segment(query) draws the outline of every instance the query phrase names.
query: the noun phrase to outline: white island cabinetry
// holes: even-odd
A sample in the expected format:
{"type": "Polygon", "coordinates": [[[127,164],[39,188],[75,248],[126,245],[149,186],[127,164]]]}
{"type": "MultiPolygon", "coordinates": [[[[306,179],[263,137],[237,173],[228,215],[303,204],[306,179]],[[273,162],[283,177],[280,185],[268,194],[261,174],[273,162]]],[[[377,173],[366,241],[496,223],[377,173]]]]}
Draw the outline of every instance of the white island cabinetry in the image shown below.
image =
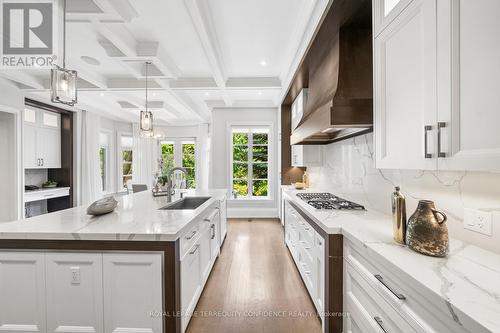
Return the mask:
{"type": "Polygon", "coordinates": [[[208,198],[195,209],[173,210],[162,209],[169,203],[165,197],[154,198],[148,191],[116,198],[119,202],[115,212],[97,218],[88,216],[84,207],[77,207],[19,221],[2,223],[0,227],[0,332],[58,332],[62,333],[99,332],[109,333],[122,332],[141,332],[156,333],[185,331],[190,319],[189,315],[180,317],[175,314],[183,312],[188,314],[194,310],[215,262],[220,252],[221,222],[221,207],[226,190],[193,191],[194,196],[208,198]]]}

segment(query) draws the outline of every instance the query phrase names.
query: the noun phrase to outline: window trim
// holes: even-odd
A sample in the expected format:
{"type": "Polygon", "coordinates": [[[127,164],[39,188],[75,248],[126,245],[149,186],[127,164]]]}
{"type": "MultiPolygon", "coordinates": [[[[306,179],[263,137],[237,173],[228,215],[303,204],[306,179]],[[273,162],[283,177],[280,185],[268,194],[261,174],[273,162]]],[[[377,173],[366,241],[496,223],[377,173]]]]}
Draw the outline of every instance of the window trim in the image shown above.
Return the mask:
{"type": "MultiPolygon", "coordinates": [[[[247,196],[238,196],[236,200],[269,201],[274,200],[274,186],[275,178],[273,173],[275,160],[275,134],[274,123],[270,121],[232,121],[226,123],[227,145],[227,162],[228,160],[227,166],[229,170],[228,175],[229,175],[228,184],[229,192],[232,193],[233,189],[233,144],[232,129],[240,127],[240,128],[255,129],[261,127],[269,130],[268,143],[268,179],[267,177],[268,185],[268,196],[257,196],[249,195],[252,188],[251,185],[253,179],[248,178],[248,192],[247,196]]],[[[249,148],[249,162],[252,154],[249,148]]],[[[253,171],[249,166],[249,174],[253,171]]],[[[248,164],[254,164],[252,163],[248,162],[248,164]]]]}
{"type": "MultiPolygon", "coordinates": [[[[129,132],[119,132],[121,131],[117,132],[117,143],[118,149],[116,150],[117,152],[117,171],[118,169],[117,176],[117,192],[119,192],[124,191],[123,182],[123,159],[122,155],[124,150],[129,150],[129,149],[124,149],[124,146],[122,146],[122,142],[121,140],[122,136],[126,136],[131,137],[134,141],[134,137],[133,133],[129,132]]],[[[134,150],[134,143],[130,149],[133,152],[134,150]]],[[[132,154],[132,169],[133,167],[133,156],[132,154]]],[[[132,175],[132,179],[133,181],[133,177],[132,175]]]]}
{"type": "Polygon", "coordinates": [[[174,167],[182,166],[183,157],[182,144],[185,143],[194,143],[195,147],[195,155],[194,153],[195,165],[194,169],[195,175],[195,182],[196,186],[194,189],[198,188],[199,180],[199,154],[198,141],[197,137],[167,137],[158,141],[158,149],[159,157],[162,158],[161,152],[161,148],[162,144],[171,143],[174,145],[174,167]]]}
{"type": "Polygon", "coordinates": [[[103,184],[103,194],[109,194],[115,192],[112,188],[112,183],[113,185],[112,179],[113,177],[112,164],[113,138],[113,134],[111,130],[100,128],[100,134],[106,135],[108,140],[108,145],[99,144],[100,149],[105,147],[105,171],[104,169],[105,174],[104,178],[105,180],[105,184],[103,184]]]}

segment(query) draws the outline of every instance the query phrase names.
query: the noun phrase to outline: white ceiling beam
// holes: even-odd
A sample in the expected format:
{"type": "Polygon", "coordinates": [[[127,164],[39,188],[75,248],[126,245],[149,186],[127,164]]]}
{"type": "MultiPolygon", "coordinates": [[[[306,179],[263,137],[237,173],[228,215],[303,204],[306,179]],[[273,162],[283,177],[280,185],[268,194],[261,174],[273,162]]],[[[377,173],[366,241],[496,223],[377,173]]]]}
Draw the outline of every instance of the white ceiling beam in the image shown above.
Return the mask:
{"type": "Polygon", "coordinates": [[[281,81],[279,77],[231,77],[227,79],[226,88],[235,88],[239,89],[244,88],[256,89],[263,88],[281,88],[281,81]]]}
{"type": "Polygon", "coordinates": [[[222,53],[213,22],[213,20],[210,14],[209,3],[208,1],[193,0],[185,0],[185,4],[191,18],[194,28],[198,35],[199,40],[202,45],[205,54],[210,65],[213,76],[219,88],[221,88],[221,94],[227,106],[233,105],[229,96],[225,91],[227,76],[222,55],[222,53]]]}
{"type": "MultiPolygon", "coordinates": [[[[41,80],[20,70],[15,70],[9,69],[7,70],[0,70],[0,76],[15,82],[31,88],[37,90],[43,90],[49,87],[44,85],[44,80],[41,80]]],[[[47,75],[49,75],[49,71],[47,71],[47,75]]]]}
{"type": "Polygon", "coordinates": [[[137,55],[141,57],[148,57],[152,58],[152,61],[157,68],[165,74],[170,74],[170,77],[177,78],[181,75],[181,71],[167,52],[157,41],[152,42],[148,41],[141,41],[137,43],[137,55]]]}
{"type": "Polygon", "coordinates": [[[98,33],[107,40],[113,44],[118,50],[122,52],[124,56],[129,57],[133,57],[137,55],[137,42],[133,36],[121,25],[114,23],[103,23],[93,20],[93,23],[96,27],[98,33]]]}
{"type": "Polygon", "coordinates": [[[199,78],[191,77],[183,77],[173,80],[168,80],[167,83],[170,89],[198,90],[201,89],[217,89],[218,87],[216,83],[212,77],[197,77],[199,78]]]}

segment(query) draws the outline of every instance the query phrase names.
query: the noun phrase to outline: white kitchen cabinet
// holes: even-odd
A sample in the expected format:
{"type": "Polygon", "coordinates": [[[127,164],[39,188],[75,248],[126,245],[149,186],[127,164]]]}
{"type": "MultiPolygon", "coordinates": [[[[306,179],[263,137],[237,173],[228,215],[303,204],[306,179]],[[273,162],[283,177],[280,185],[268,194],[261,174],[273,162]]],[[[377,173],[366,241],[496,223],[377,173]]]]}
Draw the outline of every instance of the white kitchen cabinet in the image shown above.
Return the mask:
{"type": "Polygon", "coordinates": [[[412,0],[373,0],[372,8],[373,14],[373,18],[374,36],[376,36],[396,18],[401,12],[412,0]]]}
{"type": "Polygon", "coordinates": [[[43,253],[20,252],[0,252],[0,301],[0,332],[46,332],[46,321],[45,274],[45,261],[43,253]]]}
{"type": "Polygon", "coordinates": [[[447,1],[438,1],[439,62],[438,73],[440,102],[438,106],[438,121],[441,126],[441,143],[438,147],[441,153],[438,163],[439,170],[464,170],[500,172],[500,96],[498,86],[498,78],[500,74],[500,45],[497,41],[500,34],[500,1],[490,0],[451,0],[447,1]]]}
{"type": "Polygon", "coordinates": [[[60,115],[56,113],[44,111],[25,110],[24,143],[23,141],[24,159],[24,168],[61,168],[61,122],[60,115]],[[31,114],[35,112],[34,116],[31,114]]]}
{"type": "Polygon", "coordinates": [[[212,233],[212,229],[210,227],[210,222],[204,222],[201,228],[199,244],[200,244],[199,248],[200,254],[200,264],[201,280],[203,281],[205,277],[209,274],[211,266],[210,267],[211,256],[210,245],[212,233]]]}
{"type": "MultiPolygon", "coordinates": [[[[210,233],[210,256],[212,261],[213,261],[218,257],[219,253],[220,245],[219,236],[220,230],[219,232],[220,226],[219,228],[220,222],[220,214],[218,210],[217,210],[215,215],[210,223],[209,229],[210,233]]],[[[207,276],[208,278],[208,273],[207,276]]]]}
{"type": "Polygon", "coordinates": [[[292,166],[297,167],[313,167],[322,166],[323,158],[323,146],[317,145],[292,145],[292,166]]]}
{"type": "Polygon", "coordinates": [[[150,316],[151,312],[162,312],[163,307],[162,286],[162,254],[110,254],[104,253],[103,258],[104,313],[104,332],[108,333],[115,332],[146,332],[159,333],[163,332],[162,316],[150,316]]]}
{"type": "Polygon", "coordinates": [[[313,302],[324,323],[325,282],[324,280],[325,268],[325,243],[324,239],[300,214],[289,202],[285,201],[284,215],[285,233],[285,241],[291,253],[295,263],[313,302]]]}
{"type": "Polygon", "coordinates": [[[87,332],[102,332],[104,328],[103,307],[102,262],[102,254],[96,253],[47,253],[45,260],[46,262],[47,332],[60,333],[87,332]]]}
{"type": "MultiPolygon", "coordinates": [[[[464,0],[413,0],[406,6],[403,0],[394,9],[397,16],[384,27],[374,40],[375,92],[375,147],[377,168],[500,172],[500,138],[497,134],[500,130],[500,114],[497,110],[500,100],[496,83],[500,70],[500,45],[493,42],[500,32],[500,23],[497,18],[500,11],[500,2],[489,0],[468,1],[464,0]]],[[[374,21],[380,14],[380,0],[374,0],[374,21]]]]}
{"type": "Polygon", "coordinates": [[[200,250],[200,243],[195,243],[189,250],[181,262],[181,308],[184,315],[181,319],[181,332],[184,332],[196,305],[198,298],[201,293],[201,289],[202,287],[200,283],[201,279],[200,250]]]}
{"type": "Polygon", "coordinates": [[[225,197],[220,201],[220,223],[219,227],[220,233],[219,239],[220,245],[221,247],[225,239],[227,232],[227,201],[225,197]]]}
{"type": "Polygon", "coordinates": [[[24,129],[24,140],[23,147],[24,163],[24,167],[28,169],[36,168],[40,168],[40,160],[38,156],[37,149],[38,140],[37,133],[38,127],[30,124],[25,124],[24,129]]]}
{"type": "Polygon", "coordinates": [[[375,133],[376,167],[381,168],[391,168],[433,170],[438,166],[435,157],[433,130],[437,120],[436,71],[436,0],[414,0],[401,13],[375,40],[374,50],[375,54],[375,133]]]}

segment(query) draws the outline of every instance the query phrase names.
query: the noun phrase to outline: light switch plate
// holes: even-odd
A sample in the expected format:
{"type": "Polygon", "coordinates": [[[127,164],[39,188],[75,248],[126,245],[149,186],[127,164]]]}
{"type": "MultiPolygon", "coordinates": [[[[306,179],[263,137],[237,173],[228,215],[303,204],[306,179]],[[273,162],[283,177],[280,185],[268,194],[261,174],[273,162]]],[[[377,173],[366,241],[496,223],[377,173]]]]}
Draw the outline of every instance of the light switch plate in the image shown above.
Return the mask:
{"type": "Polygon", "coordinates": [[[492,227],[493,213],[492,211],[484,210],[479,209],[465,208],[464,215],[464,228],[470,230],[489,236],[492,236],[492,227]]]}

